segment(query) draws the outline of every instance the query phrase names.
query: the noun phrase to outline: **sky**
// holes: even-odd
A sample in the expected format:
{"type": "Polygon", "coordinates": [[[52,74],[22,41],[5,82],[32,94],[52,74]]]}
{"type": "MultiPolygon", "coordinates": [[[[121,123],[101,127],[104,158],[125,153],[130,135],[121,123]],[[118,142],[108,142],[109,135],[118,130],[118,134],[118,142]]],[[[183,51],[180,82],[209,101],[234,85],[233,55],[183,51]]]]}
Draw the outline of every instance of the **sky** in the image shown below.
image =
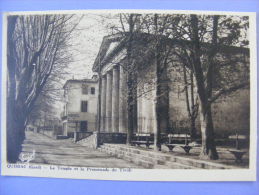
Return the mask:
{"type": "MultiPolygon", "coordinates": [[[[119,25],[119,20],[114,19],[114,15],[96,14],[92,14],[76,15],[76,19],[81,19],[76,29],[73,33],[70,41],[73,46],[70,50],[73,55],[73,60],[68,66],[66,70],[69,74],[65,76],[65,79],[61,81],[63,86],[67,80],[72,79],[82,79],[91,78],[94,73],[92,71],[92,67],[97,56],[104,36],[109,35],[110,31],[109,26],[114,25],[114,24],[119,25]]],[[[57,116],[59,116],[62,111],[63,107],[63,102],[56,102],[55,108],[57,108],[57,116]]]]}
{"type": "MultiPolygon", "coordinates": [[[[95,59],[96,58],[104,36],[109,35],[109,30],[107,25],[111,25],[112,21],[115,23],[119,21],[113,21],[107,18],[111,16],[100,14],[84,14],[75,32],[71,41],[73,44],[73,50],[74,62],[70,63],[68,67],[69,74],[68,79],[75,78],[73,79],[78,79],[91,78],[93,74],[91,70],[95,59]]],[[[79,14],[78,17],[82,17],[79,14]]]]}
{"type": "Polygon", "coordinates": [[[79,18],[83,17],[78,25],[77,29],[74,33],[71,41],[74,45],[72,49],[73,50],[74,62],[70,63],[68,67],[68,71],[71,75],[68,75],[66,79],[78,79],[91,78],[93,74],[91,70],[95,59],[97,55],[102,42],[104,36],[111,34],[111,28],[108,28],[113,25],[120,26],[119,18],[115,18],[115,14],[108,13],[110,14],[98,13],[87,13],[83,15],[78,14],[74,17],[79,18]]]}

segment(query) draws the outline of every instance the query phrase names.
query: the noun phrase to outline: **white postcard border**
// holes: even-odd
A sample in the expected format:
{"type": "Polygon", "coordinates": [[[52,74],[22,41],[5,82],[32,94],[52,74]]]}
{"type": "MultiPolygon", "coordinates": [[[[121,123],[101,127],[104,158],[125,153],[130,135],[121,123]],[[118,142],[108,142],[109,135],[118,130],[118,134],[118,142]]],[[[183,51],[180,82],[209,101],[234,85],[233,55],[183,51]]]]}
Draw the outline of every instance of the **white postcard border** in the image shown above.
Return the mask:
{"type": "MultiPolygon", "coordinates": [[[[1,125],[1,175],[20,176],[47,177],[63,178],[84,179],[113,180],[151,181],[256,181],[257,139],[257,60],[256,37],[256,13],[252,12],[234,12],[212,11],[171,10],[67,10],[65,11],[43,11],[21,12],[5,12],[3,19],[3,43],[2,47],[3,51],[2,64],[2,78],[1,125]],[[72,171],[60,169],[57,167],[67,167],[67,166],[19,164],[24,168],[13,167],[13,164],[8,164],[6,160],[6,78],[7,69],[6,65],[7,61],[6,57],[7,41],[7,24],[6,19],[8,15],[46,14],[52,14],[59,13],[66,14],[73,13],[77,14],[96,13],[130,13],[159,13],[182,14],[202,14],[237,15],[249,16],[250,56],[250,137],[250,144],[249,165],[249,169],[201,170],[165,169],[131,169],[125,170],[117,168],[108,168],[108,171],[96,170],[97,168],[84,167],[83,169],[79,167],[70,167],[72,171]],[[41,166],[41,169],[37,168],[34,167],[41,166]]],[[[19,166],[18,163],[14,165],[19,166]]]]}

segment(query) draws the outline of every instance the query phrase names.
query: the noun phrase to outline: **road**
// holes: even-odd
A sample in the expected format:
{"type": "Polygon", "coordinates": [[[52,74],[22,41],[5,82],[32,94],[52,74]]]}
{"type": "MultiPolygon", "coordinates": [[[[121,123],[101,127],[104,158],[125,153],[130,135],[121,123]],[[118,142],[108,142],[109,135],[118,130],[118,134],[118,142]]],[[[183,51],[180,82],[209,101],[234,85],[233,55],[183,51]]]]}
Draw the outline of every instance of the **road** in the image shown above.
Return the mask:
{"type": "Polygon", "coordinates": [[[71,139],[57,140],[53,139],[41,134],[27,131],[26,134],[26,138],[22,146],[22,154],[32,154],[35,150],[35,157],[30,163],[42,164],[61,165],[71,166],[96,167],[105,167],[109,168],[113,167],[120,168],[142,168],[134,164],[107,154],[99,151],[99,150],[89,148],[73,143],[71,139]]]}

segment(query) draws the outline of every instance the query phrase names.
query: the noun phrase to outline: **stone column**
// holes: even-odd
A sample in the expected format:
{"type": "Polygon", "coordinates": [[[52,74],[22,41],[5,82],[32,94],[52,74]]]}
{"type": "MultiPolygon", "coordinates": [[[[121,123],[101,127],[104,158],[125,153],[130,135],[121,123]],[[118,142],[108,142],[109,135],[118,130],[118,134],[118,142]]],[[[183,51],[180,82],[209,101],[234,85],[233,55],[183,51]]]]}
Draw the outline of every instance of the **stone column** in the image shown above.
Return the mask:
{"type": "Polygon", "coordinates": [[[113,69],[113,77],[112,94],[112,127],[112,132],[119,132],[119,69],[116,65],[113,69]]]}
{"type": "Polygon", "coordinates": [[[103,132],[105,131],[105,125],[106,119],[105,121],[106,111],[106,87],[107,85],[106,80],[107,82],[106,77],[106,76],[105,74],[102,78],[101,94],[101,127],[100,131],[103,132]]]}
{"type": "Polygon", "coordinates": [[[105,116],[106,124],[106,132],[112,132],[112,126],[111,122],[112,112],[112,73],[110,70],[108,73],[107,71],[107,76],[106,80],[107,78],[106,84],[107,82],[106,91],[106,118],[105,116]]]}
{"type": "Polygon", "coordinates": [[[126,133],[127,131],[127,97],[127,83],[126,74],[123,69],[123,67],[120,67],[120,76],[119,93],[119,132],[122,133],[126,133]]]}

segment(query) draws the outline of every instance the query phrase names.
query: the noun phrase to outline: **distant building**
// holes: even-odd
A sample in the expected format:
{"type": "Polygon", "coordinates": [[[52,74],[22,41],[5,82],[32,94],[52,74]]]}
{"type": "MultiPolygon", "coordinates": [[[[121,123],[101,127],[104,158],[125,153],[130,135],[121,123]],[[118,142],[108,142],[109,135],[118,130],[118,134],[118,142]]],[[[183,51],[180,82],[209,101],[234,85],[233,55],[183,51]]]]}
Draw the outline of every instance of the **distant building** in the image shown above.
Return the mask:
{"type": "Polygon", "coordinates": [[[63,134],[70,137],[73,137],[74,132],[88,132],[95,131],[96,127],[97,107],[98,83],[97,78],[93,77],[92,79],[74,80],[67,80],[64,86],[64,92],[65,104],[63,108],[63,111],[61,115],[63,130],[63,134]]]}

